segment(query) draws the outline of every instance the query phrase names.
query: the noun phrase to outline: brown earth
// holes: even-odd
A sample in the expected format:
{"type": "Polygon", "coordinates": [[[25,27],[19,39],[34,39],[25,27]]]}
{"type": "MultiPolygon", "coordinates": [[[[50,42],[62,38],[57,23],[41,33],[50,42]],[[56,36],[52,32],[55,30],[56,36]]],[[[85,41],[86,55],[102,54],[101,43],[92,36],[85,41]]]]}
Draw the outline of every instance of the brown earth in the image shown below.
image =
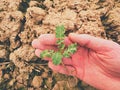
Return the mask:
{"type": "Polygon", "coordinates": [[[61,24],[65,26],[66,32],[68,34],[71,32],[73,32],[81,34],[88,34],[92,35],[96,37],[100,37],[106,39],[112,40],[120,44],[120,1],[118,0],[1,0],[0,3],[0,90],[97,90],[92,87],[88,85],[74,77],[70,76],[68,78],[68,76],[53,72],[47,65],[47,62],[36,57],[34,53],[35,49],[32,48],[31,43],[33,39],[37,38],[42,34],[50,33],[54,33],[55,32],[55,28],[56,26],[61,24]]]}

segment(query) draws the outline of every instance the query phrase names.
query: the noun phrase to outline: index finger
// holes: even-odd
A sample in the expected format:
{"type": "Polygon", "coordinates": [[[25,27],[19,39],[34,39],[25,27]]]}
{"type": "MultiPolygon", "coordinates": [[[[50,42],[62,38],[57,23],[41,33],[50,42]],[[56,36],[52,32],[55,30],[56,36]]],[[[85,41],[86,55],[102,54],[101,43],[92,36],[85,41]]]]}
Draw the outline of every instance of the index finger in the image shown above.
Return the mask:
{"type": "Polygon", "coordinates": [[[57,45],[56,42],[56,38],[54,34],[42,34],[42,36],[41,34],[39,38],[38,38],[40,42],[41,43],[47,45],[57,45]]]}
{"type": "MultiPolygon", "coordinates": [[[[38,40],[41,44],[48,45],[57,45],[57,42],[56,44],[57,40],[57,39],[55,35],[53,34],[42,34],[38,39],[38,40]]],[[[71,42],[73,41],[69,41],[71,40],[67,37],[65,37],[64,40],[64,44],[67,46],[73,43],[71,42]]]]}

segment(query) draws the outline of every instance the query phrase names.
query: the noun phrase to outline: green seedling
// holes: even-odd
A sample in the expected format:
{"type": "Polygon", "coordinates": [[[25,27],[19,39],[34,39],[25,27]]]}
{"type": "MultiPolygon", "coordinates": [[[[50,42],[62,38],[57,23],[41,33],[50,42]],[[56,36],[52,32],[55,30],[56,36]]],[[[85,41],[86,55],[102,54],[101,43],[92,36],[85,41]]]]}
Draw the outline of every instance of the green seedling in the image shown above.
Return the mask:
{"type": "Polygon", "coordinates": [[[62,58],[66,57],[67,58],[68,58],[77,51],[77,43],[70,44],[67,48],[64,43],[65,35],[65,29],[63,25],[59,26],[56,27],[55,35],[57,39],[57,43],[56,41],[58,49],[57,51],[51,50],[44,50],[40,55],[40,56],[42,59],[45,58],[52,58],[52,60],[53,64],[58,65],[62,63],[62,58]]]}

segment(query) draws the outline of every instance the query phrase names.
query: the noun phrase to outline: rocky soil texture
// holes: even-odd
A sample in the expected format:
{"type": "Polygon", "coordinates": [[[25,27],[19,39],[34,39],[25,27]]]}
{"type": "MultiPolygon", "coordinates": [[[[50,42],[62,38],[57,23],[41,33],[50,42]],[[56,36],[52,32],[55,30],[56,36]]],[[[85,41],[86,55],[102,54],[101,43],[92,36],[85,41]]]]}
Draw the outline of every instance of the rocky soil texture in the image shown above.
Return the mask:
{"type": "Polygon", "coordinates": [[[106,39],[112,40],[120,44],[120,1],[118,0],[0,0],[0,90],[97,90],[92,87],[88,85],[74,77],[70,76],[68,78],[68,76],[53,72],[47,65],[47,62],[35,56],[34,52],[35,50],[31,45],[32,40],[39,37],[42,34],[51,33],[55,34],[55,27],[60,24],[64,25],[66,30],[66,34],[73,32],[81,34],[88,34],[92,35],[96,37],[100,37],[106,39]]]}

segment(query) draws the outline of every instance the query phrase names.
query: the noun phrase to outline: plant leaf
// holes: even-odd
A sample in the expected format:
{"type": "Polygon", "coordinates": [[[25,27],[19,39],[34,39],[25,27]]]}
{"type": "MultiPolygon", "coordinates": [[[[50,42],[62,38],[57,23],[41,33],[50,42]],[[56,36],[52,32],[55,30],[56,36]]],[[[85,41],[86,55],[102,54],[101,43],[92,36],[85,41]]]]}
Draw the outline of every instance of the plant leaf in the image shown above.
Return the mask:
{"type": "Polygon", "coordinates": [[[51,57],[54,52],[53,50],[44,50],[44,51],[40,53],[40,56],[42,59],[46,57],[51,57]]]}
{"type": "Polygon", "coordinates": [[[77,43],[73,44],[72,44],[68,46],[68,49],[69,53],[73,54],[76,50],[77,52],[77,43]]]}
{"type": "Polygon", "coordinates": [[[67,49],[64,51],[63,56],[66,57],[71,57],[69,56],[77,51],[77,43],[69,45],[67,49]]]}
{"type": "Polygon", "coordinates": [[[56,29],[56,38],[61,39],[65,37],[65,29],[63,25],[59,25],[61,26],[57,26],[56,29]]]}
{"type": "Polygon", "coordinates": [[[70,58],[70,52],[69,54],[68,50],[65,50],[63,54],[63,56],[68,58],[69,56],[70,58]]]}
{"type": "Polygon", "coordinates": [[[61,63],[62,59],[62,54],[59,52],[55,52],[52,56],[52,60],[53,64],[58,65],[61,63]]]}

